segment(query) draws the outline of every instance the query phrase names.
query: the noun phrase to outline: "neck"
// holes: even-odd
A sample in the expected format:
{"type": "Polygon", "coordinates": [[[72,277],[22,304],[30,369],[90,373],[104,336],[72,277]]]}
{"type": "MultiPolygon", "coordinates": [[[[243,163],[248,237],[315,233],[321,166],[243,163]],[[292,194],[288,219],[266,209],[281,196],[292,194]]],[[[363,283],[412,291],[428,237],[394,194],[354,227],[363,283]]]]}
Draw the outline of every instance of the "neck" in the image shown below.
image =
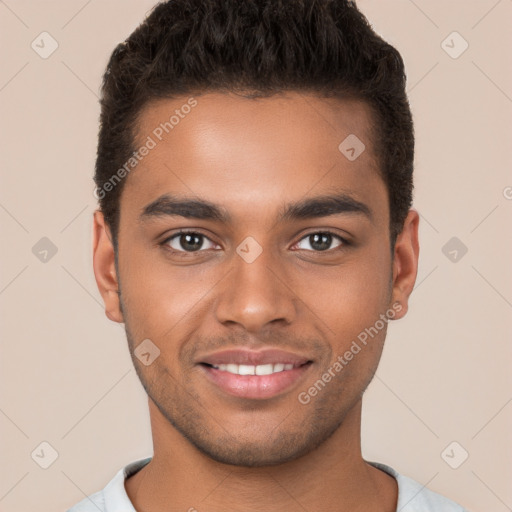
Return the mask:
{"type": "Polygon", "coordinates": [[[213,460],[200,452],[173,427],[161,414],[157,407],[149,400],[150,415],[153,435],[154,455],[151,462],[125,482],[127,493],[137,511],[160,512],[171,510],[223,512],[246,511],[286,511],[320,510],[336,510],[340,512],[371,510],[395,512],[396,508],[397,486],[394,478],[366,463],[362,458],[360,443],[361,400],[352,408],[340,426],[330,438],[309,453],[295,460],[274,466],[251,468],[227,465],[213,460]]]}

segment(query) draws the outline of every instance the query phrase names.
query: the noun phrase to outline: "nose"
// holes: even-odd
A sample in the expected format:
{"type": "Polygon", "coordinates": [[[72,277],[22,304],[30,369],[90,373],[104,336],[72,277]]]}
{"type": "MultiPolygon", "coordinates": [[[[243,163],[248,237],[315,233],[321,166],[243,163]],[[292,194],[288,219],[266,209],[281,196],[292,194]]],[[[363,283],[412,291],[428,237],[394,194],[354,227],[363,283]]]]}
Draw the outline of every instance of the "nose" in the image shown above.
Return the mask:
{"type": "Polygon", "coordinates": [[[235,253],[233,257],[233,266],[231,271],[223,282],[215,308],[216,317],[219,322],[225,324],[239,324],[246,330],[254,333],[259,331],[269,324],[281,322],[285,325],[293,322],[296,315],[297,297],[289,285],[282,265],[268,252],[264,250],[253,262],[248,262],[235,253]]]}

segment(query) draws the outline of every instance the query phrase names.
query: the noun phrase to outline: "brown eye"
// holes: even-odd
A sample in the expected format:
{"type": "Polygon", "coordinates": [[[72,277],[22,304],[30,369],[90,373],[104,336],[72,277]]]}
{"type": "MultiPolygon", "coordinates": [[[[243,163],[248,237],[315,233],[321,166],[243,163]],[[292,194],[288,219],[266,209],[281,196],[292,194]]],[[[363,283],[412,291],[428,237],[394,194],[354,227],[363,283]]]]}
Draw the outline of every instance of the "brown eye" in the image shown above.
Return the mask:
{"type": "Polygon", "coordinates": [[[205,247],[208,248],[212,248],[215,244],[204,235],[196,232],[180,232],[166,239],[163,244],[169,246],[173,250],[181,252],[196,252],[205,248],[204,245],[212,244],[211,247],[205,247]]]}
{"type": "Polygon", "coordinates": [[[338,235],[328,232],[316,232],[307,235],[301,239],[301,241],[297,244],[298,246],[305,241],[307,242],[305,247],[299,247],[299,249],[312,250],[316,252],[326,251],[337,248],[342,245],[346,245],[348,243],[338,235]],[[338,244],[332,247],[332,242],[338,240],[338,244]]]}

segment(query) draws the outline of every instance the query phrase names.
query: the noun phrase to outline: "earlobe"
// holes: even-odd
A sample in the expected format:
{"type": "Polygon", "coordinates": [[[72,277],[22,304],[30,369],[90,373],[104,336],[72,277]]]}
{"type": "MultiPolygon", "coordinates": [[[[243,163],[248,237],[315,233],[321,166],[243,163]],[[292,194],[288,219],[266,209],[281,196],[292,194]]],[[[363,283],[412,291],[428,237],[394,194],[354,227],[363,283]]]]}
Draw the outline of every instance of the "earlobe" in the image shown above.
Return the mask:
{"type": "Polygon", "coordinates": [[[111,320],[120,323],[124,321],[120,307],[119,290],[119,285],[115,265],[115,255],[109,227],[105,222],[103,214],[99,209],[94,212],[93,227],[93,265],[96,283],[101,294],[105,305],[105,314],[111,320]]]}
{"type": "Polygon", "coordinates": [[[419,216],[418,212],[414,209],[410,209],[401,232],[397,237],[394,250],[393,272],[392,295],[391,304],[400,304],[401,308],[394,318],[397,319],[404,317],[408,310],[408,299],[414,287],[417,274],[419,254],[419,240],[418,236],[419,216]]]}

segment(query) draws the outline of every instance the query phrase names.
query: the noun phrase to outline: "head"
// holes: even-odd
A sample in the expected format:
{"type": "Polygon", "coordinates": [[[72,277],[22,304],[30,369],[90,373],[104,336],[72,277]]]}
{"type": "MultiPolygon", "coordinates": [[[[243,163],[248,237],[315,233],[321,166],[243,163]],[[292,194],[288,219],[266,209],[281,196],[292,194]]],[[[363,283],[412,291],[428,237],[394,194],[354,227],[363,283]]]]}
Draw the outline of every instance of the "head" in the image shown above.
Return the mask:
{"type": "Polygon", "coordinates": [[[375,33],[352,2],[337,0],[250,0],[174,0],[157,5],[142,24],[113,51],[103,80],[101,120],[95,178],[100,209],[95,215],[95,274],[110,320],[124,322],[134,365],[151,401],[163,420],[204,454],[226,463],[250,466],[277,464],[300,457],[326,441],[355,410],[376,369],[381,354],[389,320],[403,317],[416,275],[418,215],[411,208],[414,143],[412,119],[406,95],[403,62],[398,52],[375,33]],[[297,360],[296,376],[274,394],[255,396],[241,384],[231,393],[212,374],[222,351],[244,349],[254,354],[270,348],[285,351],[297,360]]]}

